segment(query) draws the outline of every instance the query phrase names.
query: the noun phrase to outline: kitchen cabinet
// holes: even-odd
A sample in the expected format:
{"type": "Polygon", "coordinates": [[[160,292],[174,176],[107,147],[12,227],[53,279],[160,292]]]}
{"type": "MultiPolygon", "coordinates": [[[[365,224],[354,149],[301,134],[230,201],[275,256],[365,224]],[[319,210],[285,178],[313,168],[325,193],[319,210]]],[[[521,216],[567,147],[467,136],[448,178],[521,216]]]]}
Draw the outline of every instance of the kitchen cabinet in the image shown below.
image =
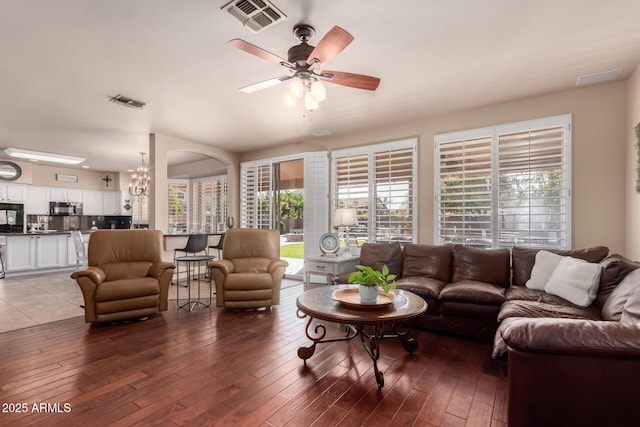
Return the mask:
{"type": "Polygon", "coordinates": [[[20,236],[6,236],[5,257],[6,255],[6,269],[7,273],[18,271],[33,270],[35,267],[35,236],[20,236]]]}
{"type": "Polygon", "coordinates": [[[103,209],[104,215],[120,215],[120,196],[119,192],[113,191],[104,191],[103,194],[103,209]]]}
{"type": "Polygon", "coordinates": [[[35,238],[35,269],[41,269],[58,268],[66,266],[66,254],[67,250],[66,243],[66,236],[55,235],[57,236],[37,235],[35,238]]]}
{"type": "Polygon", "coordinates": [[[27,198],[27,186],[23,185],[3,184],[0,187],[0,201],[9,202],[24,202],[27,198]]]}
{"type": "Polygon", "coordinates": [[[25,201],[25,213],[29,215],[49,215],[49,208],[50,192],[48,187],[29,186],[27,190],[27,197],[25,201]]]}
{"type": "MultiPolygon", "coordinates": [[[[38,234],[32,235],[14,235],[6,236],[6,269],[7,273],[42,269],[43,270],[60,268],[69,266],[68,255],[68,246],[70,242],[69,235],[63,234],[54,235],[38,234]]],[[[75,258],[72,263],[75,264],[75,258]]]]}
{"type": "Polygon", "coordinates": [[[83,190],[54,187],[50,188],[50,200],[53,201],[78,202],[81,203],[83,202],[83,190]]]}
{"type": "Polygon", "coordinates": [[[82,195],[83,199],[83,215],[104,215],[104,203],[102,191],[96,190],[84,190],[82,195]]]}
{"type": "Polygon", "coordinates": [[[104,215],[132,215],[133,209],[133,197],[128,192],[116,191],[105,191],[103,194],[103,209],[104,215]]]}

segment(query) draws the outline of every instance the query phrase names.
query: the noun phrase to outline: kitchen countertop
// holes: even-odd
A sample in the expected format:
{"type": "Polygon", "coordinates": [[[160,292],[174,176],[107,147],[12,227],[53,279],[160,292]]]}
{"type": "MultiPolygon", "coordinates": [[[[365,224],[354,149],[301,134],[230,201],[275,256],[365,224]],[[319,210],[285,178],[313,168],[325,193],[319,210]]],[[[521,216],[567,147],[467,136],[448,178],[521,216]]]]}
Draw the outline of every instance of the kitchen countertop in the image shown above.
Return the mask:
{"type": "MultiPolygon", "coordinates": [[[[27,232],[21,233],[0,233],[0,236],[22,236],[45,235],[69,235],[72,231],[65,231],[52,230],[48,231],[27,232]]],[[[84,234],[88,234],[92,231],[88,230],[80,230],[84,234]]]]}

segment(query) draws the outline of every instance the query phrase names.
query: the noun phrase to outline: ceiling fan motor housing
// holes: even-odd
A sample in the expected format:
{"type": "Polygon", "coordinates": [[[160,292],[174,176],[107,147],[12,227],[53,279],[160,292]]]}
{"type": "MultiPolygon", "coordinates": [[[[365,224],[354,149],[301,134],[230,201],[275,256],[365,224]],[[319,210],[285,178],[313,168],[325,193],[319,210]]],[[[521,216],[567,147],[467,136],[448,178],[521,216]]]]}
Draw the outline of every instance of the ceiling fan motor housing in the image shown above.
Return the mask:
{"type": "Polygon", "coordinates": [[[298,45],[291,47],[288,51],[288,61],[298,67],[302,67],[304,68],[308,67],[306,62],[308,57],[315,48],[315,47],[304,42],[298,45]]]}

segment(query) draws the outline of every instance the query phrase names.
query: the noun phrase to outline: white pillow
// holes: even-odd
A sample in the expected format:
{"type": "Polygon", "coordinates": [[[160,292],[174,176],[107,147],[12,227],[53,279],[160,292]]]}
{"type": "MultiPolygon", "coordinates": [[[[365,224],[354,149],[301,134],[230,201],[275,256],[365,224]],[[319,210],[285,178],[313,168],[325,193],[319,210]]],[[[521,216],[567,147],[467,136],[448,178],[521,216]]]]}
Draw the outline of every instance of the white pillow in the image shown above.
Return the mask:
{"type": "Polygon", "coordinates": [[[545,290],[545,286],[557,266],[564,257],[545,250],[540,250],[535,257],[535,261],[530,278],[524,285],[528,288],[543,291],[545,290]]]}
{"type": "Polygon", "coordinates": [[[636,324],[640,326],[640,288],[630,297],[624,307],[621,317],[620,322],[630,324],[636,324]]]}
{"type": "Polygon", "coordinates": [[[602,268],[599,264],[591,263],[578,259],[570,257],[564,257],[557,266],[545,286],[544,290],[548,293],[559,296],[579,306],[587,307],[592,303],[596,296],[602,268]]]}
{"type": "Polygon", "coordinates": [[[602,306],[601,315],[603,320],[612,321],[620,321],[623,310],[624,311],[626,303],[637,290],[640,290],[640,268],[639,268],[627,274],[617,286],[613,290],[602,306]]]}

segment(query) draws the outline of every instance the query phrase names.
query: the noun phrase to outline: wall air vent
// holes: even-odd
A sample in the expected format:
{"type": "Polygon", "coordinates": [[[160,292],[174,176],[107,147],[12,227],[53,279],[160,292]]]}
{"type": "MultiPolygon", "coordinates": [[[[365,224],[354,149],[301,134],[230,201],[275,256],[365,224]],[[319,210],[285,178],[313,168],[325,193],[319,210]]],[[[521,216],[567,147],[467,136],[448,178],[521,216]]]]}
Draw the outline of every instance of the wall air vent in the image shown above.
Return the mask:
{"type": "Polygon", "coordinates": [[[246,27],[252,30],[253,32],[258,33],[269,27],[286,19],[286,15],[281,11],[272,3],[266,0],[235,0],[225,4],[220,8],[225,10],[241,22],[246,27]]]}
{"type": "Polygon", "coordinates": [[[146,104],[145,102],[139,101],[119,94],[109,98],[109,101],[122,105],[132,108],[142,109],[146,104]]]}

